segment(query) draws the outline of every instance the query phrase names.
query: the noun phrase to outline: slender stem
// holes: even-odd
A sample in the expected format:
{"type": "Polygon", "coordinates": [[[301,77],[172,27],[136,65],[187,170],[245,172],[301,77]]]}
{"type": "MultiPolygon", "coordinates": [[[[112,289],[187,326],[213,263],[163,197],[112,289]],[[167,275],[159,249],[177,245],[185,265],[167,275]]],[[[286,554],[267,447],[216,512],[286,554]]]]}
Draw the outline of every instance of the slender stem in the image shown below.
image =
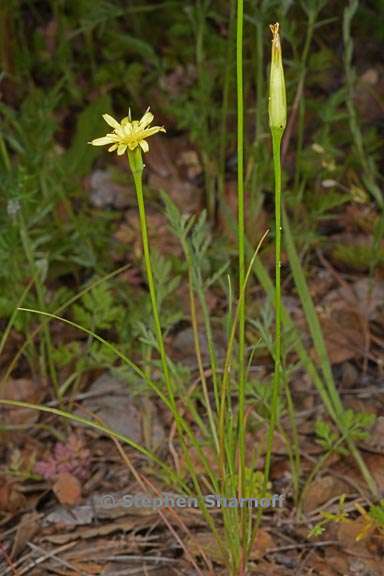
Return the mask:
{"type": "Polygon", "coordinates": [[[204,170],[205,189],[208,215],[210,220],[213,221],[215,213],[215,205],[216,201],[215,194],[215,181],[212,155],[210,149],[210,116],[209,95],[207,91],[206,74],[205,70],[206,60],[205,42],[207,11],[208,4],[199,0],[197,4],[196,39],[196,65],[198,80],[198,96],[201,116],[202,136],[202,158],[204,170]]]}
{"type": "Polygon", "coordinates": [[[317,10],[310,10],[308,18],[308,25],[306,28],[306,36],[305,43],[300,63],[301,69],[298,84],[298,90],[301,94],[299,105],[296,154],[296,164],[294,182],[294,189],[298,192],[301,172],[301,162],[304,133],[305,98],[304,87],[307,69],[307,63],[308,55],[313,35],[317,14],[317,10]]]}
{"type": "Polygon", "coordinates": [[[375,199],[379,207],[384,210],[384,203],[382,193],[375,180],[375,171],[373,163],[368,159],[364,145],[363,135],[358,121],[354,98],[355,84],[355,72],[352,64],[353,52],[353,39],[351,31],[352,20],[359,7],[359,0],[349,0],[348,5],[344,8],[343,19],[344,64],[346,79],[346,84],[347,92],[346,101],[349,117],[350,128],[353,138],[358,157],[363,169],[363,180],[369,191],[375,199]]]}
{"type": "Polygon", "coordinates": [[[204,291],[203,281],[201,275],[201,271],[197,268],[195,278],[196,282],[196,291],[201,309],[207,338],[207,344],[209,359],[211,370],[211,377],[213,386],[213,390],[216,409],[218,409],[220,396],[219,391],[219,383],[217,375],[218,370],[217,367],[218,363],[214,344],[214,340],[210,316],[204,291]]]}
{"type": "Polygon", "coordinates": [[[219,414],[219,428],[220,450],[220,469],[224,476],[224,456],[225,452],[224,448],[225,414],[226,416],[225,410],[227,395],[228,381],[232,365],[232,353],[241,304],[245,297],[245,291],[253,266],[263,242],[270,230],[266,230],[259,242],[255,251],[250,261],[248,268],[240,294],[238,303],[235,312],[229,334],[224,364],[221,394],[221,402],[219,414]]]}
{"type": "Polygon", "coordinates": [[[233,80],[233,46],[235,26],[235,5],[234,0],[230,0],[229,7],[229,14],[228,35],[226,47],[225,68],[223,92],[220,137],[220,160],[218,184],[219,199],[219,209],[223,210],[221,206],[225,199],[226,164],[227,132],[227,122],[229,107],[231,91],[233,80]]]}
{"type": "MultiPolygon", "coordinates": [[[[237,189],[238,215],[238,254],[239,276],[239,295],[241,295],[245,280],[245,249],[244,238],[245,234],[244,211],[244,120],[243,97],[243,15],[244,9],[243,0],[237,0],[236,58],[237,80],[237,189]]],[[[245,297],[239,299],[239,359],[238,410],[238,435],[239,457],[239,482],[238,489],[241,498],[245,492],[245,366],[245,297]]],[[[245,563],[246,517],[242,508],[240,512],[242,535],[242,547],[240,565],[240,573],[245,572],[245,563]]]]}
{"type": "Polygon", "coordinates": [[[141,233],[146,271],[147,278],[151,301],[156,334],[160,355],[164,379],[166,384],[171,404],[175,406],[175,401],[173,387],[169,372],[158,307],[158,303],[151,262],[146,215],[144,201],[142,185],[142,177],[144,166],[141,155],[141,150],[137,147],[134,151],[128,153],[129,164],[132,172],[137,195],[137,199],[139,211],[141,233]]]}
{"type": "Polygon", "coordinates": [[[267,450],[265,462],[265,484],[268,480],[270,469],[273,437],[277,421],[281,379],[281,318],[282,314],[281,307],[281,142],[283,130],[278,128],[272,128],[273,159],[274,167],[275,189],[275,295],[275,335],[274,358],[274,372],[272,396],[271,407],[271,414],[267,445],[267,450]]]}
{"type": "MultiPolygon", "coordinates": [[[[188,283],[191,318],[195,350],[203,393],[205,402],[212,435],[217,454],[219,454],[219,443],[217,435],[217,431],[214,417],[208,391],[208,387],[203,364],[200,343],[199,331],[196,307],[195,298],[193,288],[193,263],[187,242],[185,238],[182,238],[181,240],[188,267],[188,283]]],[[[216,371],[216,367],[212,365],[212,373],[216,371]]]]}
{"type": "Polygon", "coordinates": [[[255,38],[256,36],[255,65],[254,63],[256,84],[255,83],[256,95],[256,104],[255,127],[254,139],[249,161],[247,166],[245,179],[246,185],[250,184],[250,214],[256,214],[261,207],[262,199],[261,190],[260,167],[262,163],[261,155],[262,151],[261,140],[264,128],[264,124],[263,120],[264,114],[264,66],[263,43],[264,25],[263,21],[256,16],[257,20],[255,38]]]}

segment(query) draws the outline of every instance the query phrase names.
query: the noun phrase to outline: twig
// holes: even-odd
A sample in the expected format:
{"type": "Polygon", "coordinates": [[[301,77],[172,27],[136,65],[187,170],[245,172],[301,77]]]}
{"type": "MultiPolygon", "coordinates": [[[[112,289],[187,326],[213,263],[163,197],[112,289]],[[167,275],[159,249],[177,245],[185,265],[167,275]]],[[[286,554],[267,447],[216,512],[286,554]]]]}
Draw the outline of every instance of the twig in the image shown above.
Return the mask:
{"type": "Polygon", "coordinates": [[[340,542],[336,540],[330,540],[328,541],[316,542],[300,543],[271,548],[267,550],[266,554],[271,554],[290,550],[306,548],[315,548],[335,545],[340,547],[340,542]]]}
{"type": "MultiPolygon", "coordinates": [[[[56,555],[76,545],[76,542],[72,542],[64,545],[50,552],[44,553],[44,555],[37,559],[33,560],[26,566],[19,571],[18,576],[22,576],[25,574],[29,574],[32,569],[50,559],[54,559],[60,563],[60,559],[56,558],[56,555]]],[[[28,543],[29,546],[32,547],[31,543],[28,543]]],[[[84,576],[86,575],[83,573],[84,576]]]]}

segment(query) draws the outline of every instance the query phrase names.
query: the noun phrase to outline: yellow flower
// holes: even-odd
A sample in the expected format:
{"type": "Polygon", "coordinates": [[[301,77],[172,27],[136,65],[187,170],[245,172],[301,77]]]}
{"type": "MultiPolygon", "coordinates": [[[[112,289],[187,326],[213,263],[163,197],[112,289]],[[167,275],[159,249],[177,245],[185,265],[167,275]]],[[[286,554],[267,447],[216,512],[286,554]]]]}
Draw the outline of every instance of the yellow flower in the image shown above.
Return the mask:
{"type": "Polygon", "coordinates": [[[108,150],[110,152],[117,150],[117,155],[123,155],[127,148],[132,152],[138,145],[146,153],[149,149],[146,139],[158,132],[165,132],[164,127],[155,126],[153,127],[148,127],[152,122],[154,117],[148,108],[140,121],[131,121],[130,110],[128,116],[122,119],[120,123],[108,114],[104,114],[103,117],[107,124],[111,126],[114,130],[103,137],[95,139],[88,143],[97,146],[108,145],[112,144],[108,150]]]}
{"type": "Polygon", "coordinates": [[[284,130],[286,125],[287,108],[286,103],[286,95],[284,75],[279,30],[279,23],[270,26],[273,35],[272,46],[272,53],[270,75],[269,111],[270,128],[284,130]]]}

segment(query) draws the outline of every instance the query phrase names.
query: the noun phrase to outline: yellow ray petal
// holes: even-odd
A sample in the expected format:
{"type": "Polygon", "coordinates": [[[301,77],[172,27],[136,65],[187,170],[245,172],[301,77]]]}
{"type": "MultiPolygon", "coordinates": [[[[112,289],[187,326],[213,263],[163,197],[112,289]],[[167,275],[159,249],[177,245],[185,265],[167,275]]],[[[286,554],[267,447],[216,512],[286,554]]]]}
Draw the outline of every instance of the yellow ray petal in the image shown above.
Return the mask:
{"type": "Polygon", "coordinates": [[[127,146],[126,144],[119,144],[117,150],[117,154],[119,155],[123,155],[125,153],[127,146]]]}
{"type": "Polygon", "coordinates": [[[140,147],[142,148],[143,152],[148,152],[149,148],[149,146],[146,140],[141,140],[139,143],[140,147]]]}
{"type": "Polygon", "coordinates": [[[107,124],[108,124],[115,129],[119,127],[120,125],[113,117],[108,114],[104,114],[103,117],[103,118],[107,124]]]}
{"type": "Polygon", "coordinates": [[[114,140],[110,135],[106,135],[106,136],[94,139],[89,143],[95,146],[99,146],[111,144],[114,140]]]}
{"type": "Polygon", "coordinates": [[[141,134],[144,138],[146,138],[155,134],[159,132],[166,132],[165,128],[163,127],[156,126],[154,127],[148,128],[143,130],[141,134]]]}
{"type": "Polygon", "coordinates": [[[149,111],[149,107],[139,122],[140,129],[144,129],[145,128],[153,121],[154,117],[152,113],[150,112],[149,111]]]}

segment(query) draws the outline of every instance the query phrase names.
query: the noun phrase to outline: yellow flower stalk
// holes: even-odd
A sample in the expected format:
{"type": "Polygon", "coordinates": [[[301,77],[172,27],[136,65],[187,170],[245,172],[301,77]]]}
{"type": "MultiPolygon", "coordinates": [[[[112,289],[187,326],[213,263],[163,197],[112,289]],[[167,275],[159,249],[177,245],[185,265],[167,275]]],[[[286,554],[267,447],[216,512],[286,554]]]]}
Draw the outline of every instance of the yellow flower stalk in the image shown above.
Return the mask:
{"type": "Polygon", "coordinates": [[[271,129],[278,129],[284,131],[286,124],[287,111],[286,100],[286,93],[280,40],[279,31],[279,22],[269,26],[273,34],[272,45],[272,52],[270,74],[269,110],[269,121],[271,129]]]}
{"type": "Polygon", "coordinates": [[[149,127],[154,118],[149,107],[139,121],[136,120],[132,121],[130,111],[128,116],[122,119],[120,123],[107,113],[103,115],[105,122],[114,129],[113,132],[109,133],[105,136],[93,140],[89,143],[95,146],[111,145],[108,150],[110,152],[117,151],[117,155],[123,155],[127,149],[133,152],[139,145],[143,152],[148,152],[149,148],[147,138],[159,132],[165,132],[165,128],[159,126],[149,127]]]}
{"type": "Polygon", "coordinates": [[[132,121],[130,110],[127,117],[123,118],[120,123],[107,113],[103,115],[105,122],[112,127],[113,131],[104,136],[93,140],[89,143],[96,146],[110,145],[108,152],[117,151],[118,156],[122,155],[127,151],[128,161],[132,174],[136,191],[139,214],[144,260],[152,308],[154,324],[164,379],[168,392],[169,405],[176,411],[176,406],[173,388],[173,382],[170,374],[160,319],[157,292],[152,268],[145,203],[144,198],[142,181],[144,166],[142,158],[142,152],[148,152],[149,148],[147,138],[159,132],[165,132],[165,128],[159,126],[149,127],[155,117],[148,109],[139,121],[132,121]]]}

